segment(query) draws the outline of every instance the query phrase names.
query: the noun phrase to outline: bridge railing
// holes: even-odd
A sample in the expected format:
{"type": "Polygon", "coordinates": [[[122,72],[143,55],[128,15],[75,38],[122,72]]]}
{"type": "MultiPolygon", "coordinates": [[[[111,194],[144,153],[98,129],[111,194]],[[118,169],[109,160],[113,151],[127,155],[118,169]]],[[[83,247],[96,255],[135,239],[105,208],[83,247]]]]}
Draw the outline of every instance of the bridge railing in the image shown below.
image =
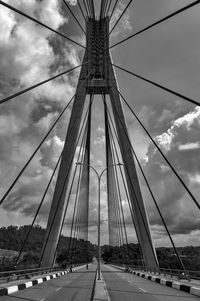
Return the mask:
{"type": "Polygon", "coordinates": [[[176,277],[180,279],[198,279],[199,281],[200,277],[200,271],[183,270],[177,269],[165,268],[153,269],[149,267],[146,267],[130,266],[128,267],[134,270],[138,270],[151,273],[151,274],[160,275],[162,275],[161,274],[165,276],[176,277]]]}
{"type": "Polygon", "coordinates": [[[116,265],[124,268],[125,270],[130,271],[132,270],[137,271],[145,272],[157,275],[162,275],[172,277],[176,277],[179,279],[188,279],[186,280],[195,279],[200,280],[200,271],[183,270],[167,268],[160,268],[156,269],[146,266],[138,266],[130,265],[114,264],[116,265]]]}
{"type": "Polygon", "coordinates": [[[39,275],[53,272],[57,271],[61,271],[65,269],[61,267],[54,267],[56,268],[49,267],[43,268],[37,268],[21,270],[16,270],[0,272],[0,283],[12,281],[21,279],[23,278],[28,279],[31,277],[39,275]]]}
{"type": "MultiPolygon", "coordinates": [[[[0,283],[2,283],[19,280],[20,279],[29,279],[34,276],[50,273],[58,271],[63,271],[68,269],[70,270],[71,265],[68,265],[64,267],[59,266],[57,267],[49,267],[37,268],[18,270],[6,271],[0,272],[0,283]]],[[[73,264],[73,267],[84,265],[86,263],[80,263],[78,264],[73,264]]]]}

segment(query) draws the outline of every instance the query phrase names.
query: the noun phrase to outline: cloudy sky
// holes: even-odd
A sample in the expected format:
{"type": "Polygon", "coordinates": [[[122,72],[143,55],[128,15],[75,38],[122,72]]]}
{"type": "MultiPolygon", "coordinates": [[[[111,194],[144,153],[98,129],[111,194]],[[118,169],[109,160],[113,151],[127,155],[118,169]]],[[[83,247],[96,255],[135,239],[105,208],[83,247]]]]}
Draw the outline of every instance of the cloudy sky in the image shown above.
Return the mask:
{"type": "MultiPolygon", "coordinates": [[[[115,63],[134,72],[147,77],[198,101],[199,97],[200,59],[199,61],[200,39],[200,5],[199,5],[148,31],[112,49],[112,56],[115,63]]],[[[194,195],[198,199],[200,192],[200,108],[188,103],[181,99],[152,86],[121,71],[116,70],[119,86],[122,93],[143,122],[194,195]]],[[[0,99],[79,64],[83,56],[83,50],[77,46],[0,5],[0,99]]],[[[48,129],[75,92],[79,69],[1,105],[0,118],[0,192],[2,196],[24,164],[33,152],[48,129]]],[[[140,159],[147,177],[166,221],[177,245],[200,245],[200,218],[199,211],[159,154],[128,110],[124,107],[128,127],[133,145],[140,159]]],[[[30,224],[63,146],[71,109],[70,107],[55,129],[50,135],[5,202],[0,212],[0,226],[14,224],[19,225],[30,224]]],[[[191,2],[187,0],[139,0],[132,3],[124,17],[111,36],[111,45],[129,35],[191,2]]],[[[60,0],[7,0],[6,2],[70,37],[80,43],[85,44],[84,36],[60,0]]],[[[103,107],[97,96],[93,104],[91,163],[100,170],[105,167],[105,143],[103,113],[99,114],[103,107]]],[[[171,246],[142,177],[139,173],[142,192],[148,213],[153,235],[156,246],[171,246]]],[[[55,182],[54,178],[37,222],[45,226],[55,182]]],[[[96,215],[96,180],[91,176],[91,217],[96,215]]],[[[136,241],[129,214],[126,199],[123,200],[130,241],[136,241]]],[[[103,178],[101,190],[102,194],[102,219],[106,219],[106,178],[103,178]]],[[[119,1],[112,23],[113,25],[128,1],[119,1]]],[[[74,12],[84,25],[75,0],[69,1],[74,12]]],[[[91,241],[96,235],[96,227],[90,229],[91,241]]],[[[106,221],[102,226],[102,232],[106,231],[106,221]]],[[[97,7],[100,1],[96,0],[97,7]]]]}

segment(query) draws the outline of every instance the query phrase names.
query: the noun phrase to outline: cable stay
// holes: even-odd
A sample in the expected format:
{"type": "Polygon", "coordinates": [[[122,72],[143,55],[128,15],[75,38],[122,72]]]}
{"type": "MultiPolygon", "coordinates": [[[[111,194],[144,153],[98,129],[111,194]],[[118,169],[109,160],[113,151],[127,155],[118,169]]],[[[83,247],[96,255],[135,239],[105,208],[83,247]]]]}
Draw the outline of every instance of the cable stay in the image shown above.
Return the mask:
{"type": "MultiPolygon", "coordinates": [[[[139,209],[140,213],[142,217],[142,221],[149,240],[150,242],[151,240],[152,239],[148,236],[150,235],[146,227],[146,225],[144,221],[143,215],[142,215],[140,207],[138,203],[138,200],[136,195],[135,190],[131,181],[130,182],[130,183],[134,192],[134,196],[139,209]]],[[[132,218],[135,228],[136,230],[136,228],[133,215],[133,211],[132,207],[130,203],[130,198],[127,191],[126,185],[124,183],[124,187],[126,192],[127,198],[129,202],[130,211],[132,216],[132,218]]],[[[112,121],[112,119],[109,112],[108,108],[107,108],[107,112],[112,123],[112,127],[114,127],[114,125],[112,121]]],[[[126,168],[126,166],[124,166],[127,172],[127,174],[130,180],[130,176],[127,169],[126,168]]],[[[139,238],[136,231],[137,238],[140,245],[140,243],[139,238]]],[[[117,137],[117,142],[118,140],[118,136],[116,132],[116,129],[114,128],[115,129],[115,133],[117,137]]],[[[154,255],[154,251],[152,246],[151,244],[152,251],[153,249],[153,253],[154,255]]],[[[142,259],[142,253],[140,250],[141,257],[142,259]]],[[[112,139],[113,140],[114,140],[113,136],[112,139]]],[[[113,144],[114,145],[115,145],[114,141],[113,144]]],[[[116,153],[117,155],[117,150],[116,153]]],[[[119,161],[119,156],[118,159],[119,161]]],[[[122,175],[122,170],[121,173],[122,175]]],[[[123,174],[122,177],[123,179],[123,174]]],[[[107,107],[107,105],[105,106],[107,107]]],[[[117,114],[118,116],[118,113],[117,114]]],[[[119,116],[118,117],[119,119],[119,116]]],[[[109,126],[110,128],[110,125],[109,126]]],[[[116,146],[115,147],[116,149],[116,146]]],[[[121,171],[121,168],[120,169],[121,171]]]]}
{"type": "Polygon", "coordinates": [[[89,16],[92,17],[92,15],[91,2],[88,0],[86,0],[87,5],[89,13],[89,16]]]}
{"type": "MultiPolygon", "coordinates": [[[[80,168],[78,174],[78,179],[77,184],[75,197],[74,206],[73,212],[71,225],[70,236],[68,250],[67,255],[67,259],[69,258],[69,254],[71,245],[71,243],[73,228],[77,225],[75,224],[74,226],[75,220],[75,218],[77,215],[79,199],[78,196],[80,187],[81,177],[82,170],[83,166],[80,166],[80,168]]],[[[86,128],[85,130],[84,141],[84,146],[86,143],[86,128]]],[[[81,162],[83,162],[84,152],[82,152],[81,159],[80,157],[81,162]]]]}
{"type": "Polygon", "coordinates": [[[109,37],[119,22],[125,13],[128,8],[132,2],[134,0],[130,0],[128,4],[126,6],[119,18],[117,20],[113,27],[105,38],[105,39],[102,46],[104,46],[106,42],[109,38],[109,37]]]}
{"type": "Polygon", "coordinates": [[[163,90],[168,92],[183,99],[198,106],[200,106],[200,104],[199,102],[192,99],[186,96],[175,91],[168,88],[148,79],[141,76],[126,69],[114,64],[112,64],[112,65],[121,70],[125,71],[127,73],[132,75],[145,81],[146,82],[147,82],[157,87],[162,89],[163,90]]]}
{"type": "MultiPolygon", "coordinates": [[[[120,247],[120,251],[123,244],[123,242],[121,238],[121,232],[117,203],[118,196],[117,191],[116,182],[114,173],[114,169],[109,167],[113,166],[113,157],[112,159],[110,140],[108,129],[107,130],[108,126],[106,115],[106,111],[104,107],[105,114],[105,122],[106,144],[106,165],[108,169],[107,172],[108,197],[108,209],[109,231],[109,244],[112,245],[116,245],[120,247]],[[114,240],[115,238],[115,242],[114,244],[114,240]]],[[[104,101],[104,105],[105,107],[105,95],[101,95],[104,101]]]]}
{"type": "Polygon", "coordinates": [[[40,210],[48,191],[53,179],[58,166],[60,162],[62,155],[62,151],[58,159],[51,176],[46,188],[39,205],[35,214],[34,218],[30,227],[29,228],[23,243],[18,255],[15,262],[15,266],[17,266],[21,257],[23,251],[26,244],[28,240],[33,227],[38,216],[40,210]]]}
{"type": "MultiPolygon", "coordinates": [[[[122,198],[121,193],[118,176],[116,165],[116,163],[115,156],[112,143],[109,142],[111,139],[109,130],[108,125],[108,119],[105,104],[105,95],[102,95],[104,104],[105,118],[105,129],[107,137],[106,138],[108,144],[107,148],[107,153],[111,152],[110,153],[110,162],[108,160],[107,164],[107,168],[109,163],[114,167],[112,172],[113,176],[113,186],[112,184],[113,190],[115,187],[116,196],[113,201],[115,200],[117,205],[117,209],[119,217],[120,225],[120,230],[122,237],[122,245],[124,256],[124,262],[126,262],[126,258],[130,258],[127,247],[128,243],[128,239],[126,229],[125,221],[122,203],[122,198]],[[127,257],[126,256],[127,253],[127,257]]],[[[111,198],[110,202],[113,199],[111,198]]]]}
{"type": "Polygon", "coordinates": [[[110,0],[109,3],[108,8],[107,6],[106,14],[105,12],[106,18],[109,14],[110,8],[113,0],[110,0]]]}
{"type": "Polygon", "coordinates": [[[95,13],[94,4],[94,0],[87,0],[88,2],[88,6],[90,7],[91,17],[95,19],[95,13]]]}
{"type": "MultiPolygon", "coordinates": [[[[124,168],[126,172],[126,174],[129,180],[129,183],[131,186],[138,209],[140,213],[140,214],[143,224],[147,237],[149,241],[150,246],[152,250],[152,253],[155,259],[155,261],[158,267],[157,257],[156,259],[155,251],[151,242],[150,232],[149,232],[146,224],[144,220],[143,214],[142,214],[138,199],[137,200],[137,195],[135,191],[135,189],[131,180],[131,175],[130,177],[129,171],[125,164],[124,168]]],[[[118,114],[117,110],[111,100],[112,107],[115,111],[120,122],[125,132],[125,130],[124,125],[121,120],[118,114]]],[[[118,90],[112,82],[112,84],[112,85],[118,90]]],[[[129,139],[128,140],[129,142],[129,139]]]]}
{"type": "Polygon", "coordinates": [[[102,19],[104,17],[103,12],[104,12],[105,2],[107,0],[101,0],[100,11],[100,19],[102,19]]]}
{"type": "MultiPolygon", "coordinates": [[[[119,139],[116,130],[114,126],[114,123],[111,117],[111,115],[108,108],[106,104],[105,103],[108,116],[108,120],[109,122],[108,124],[110,133],[111,140],[114,147],[114,151],[115,151],[117,157],[117,161],[120,162],[119,156],[115,141],[114,140],[113,133],[112,135],[112,130],[113,128],[113,131],[119,146],[119,139]],[[111,125],[112,127],[112,129],[111,130],[111,125]]],[[[119,169],[120,167],[120,172],[123,183],[123,185],[128,203],[134,227],[136,229],[135,221],[134,219],[133,210],[131,204],[130,198],[125,180],[124,175],[122,171],[122,167],[120,164],[119,169]]],[[[135,231],[139,247],[139,250],[141,258],[141,262],[145,261],[143,259],[140,243],[137,231],[135,231]]]]}
{"type": "Polygon", "coordinates": [[[110,46],[109,49],[110,49],[125,42],[126,41],[152,28],[165,21],[183,12],[199,4],[200,2],[200,0],[197,0],[193,2],[176,11],[161,19],[146,27],[144,29],[140,30],[137,32],[118,42],[110,46]]]}
{"type": "Polygon", "coordinates": [[[73,96],[59,116],[56,120],[52,125],[49,130],[40,143],[28,160],[15,179],[6,192],[0,201],[0,205],[2,205],[2,204],[17,182],[23,173],[24,171],[32,160],[46,139],[53,129],[60,119],[71,103],[74,98],[74,96],[73,96]]]}
{"type": "Polygon", "coordinates": [[[111,21],[113,15],[116,7],[118,3],[119,0],[116,0],[115,2],[112,10],[109,18],[109,21],[111,21]]]}
{"type": "Polygon", "coordinates": [[[108,5],[108,0],[106,0],[103,13],[104,17],[106,17],[106,13],[108,5]]]}
{"type": "MultiPolygon", "coordinates": [[[[118,135],[116,129],[114,125],[114,121],[112,119],[111,114],[108,107],[106,103],[105,104],[106,108],[106,112],[108,116],[108,124],[109,130],[111,134],[111,140],[114,147],[117,158],[117,161],[120,162],[120,160],[117,148],[116,149],[116,144],[114,140],[113,133],[112,135],[112,130],[113,128],[113,131],[117,141],[118,141],[118,147],[119,145],[119,140],[118,135]],[[112,125],[112,129],[111,128],[112,125]]],[[[120,171],[123,182],[124,190],[125,188],[126,197],[128,201],[129,207],[131,214],[133,223],[136,229],[133,212],[133,209],[130,202],[130,198],[126,183],[125,184],[125,180],[124,175],[122,171],[122,167],[120,164],[120,171]]],[[[137,239],[139,244],[140,244],[137,232],[136,230],[137,239]]],[[[141,254],[141,258],[142,256],[142,252],[140,252],[141,254]]],[[[130,138],[129,140],[129,145],[130,143],[130,138]]],[[[132,145],[131,146],[132,148],[132,145]]]]}
{"type": "Polygon", "coordinates": [[[132,2],[134,0],[130,0],[129,2],[124,9],[122,13],[112,28],[109,33],[108,38],[110,35],[113,31],[123,16],[132,2]]]}
{"type": "Polygon", "coordinates": [[[21,11],[6,3],[0,0],[0,4],[21,15],[42,26],[51,31],[62,37],[71,42],[83,48],[87,48],[74,40],[59,32],[53,29],[47,25],[32,17],[21,11]]]}
{"type": "Polygon", "coordinates": [[[17,182],[23,173],[24,171],[32,160],[48,136],[54,128],[65,112],[72,102],[75,97],[78,90],[79,89],[80,89],[87,79],[90,74],[88,74],[88,75],[84,81],[81,84],[74,95],[70,100],[63,110],[62,111],[58,117],[51,126],[46,134],[43,138],[40,143],[37,147],[33,153],[27,161],[24,166],[18,174],[13,182],[7,190],[6,192],[0,201],[0,205],[2,204],[17,182]]]}
{"type": "Polygon", "coordinates": [[[124,243],[124,238],[123,234],[122,225],[121,217],[119,209],[119,197],[117,189],[116,182],[115,174],[113,174],[113,184],[112,189],[114,190],[115,200],[114,204],[115,210],[115,215],[116,217],[118,234],[117,239],[118,245],[121,251],[122,259],[123,264],[125,262],[124,247],[123,249],[124,243]]]}
{"type": "MultiPolygon", "coordinates": [[[[137,155],[135,151],[129,138],[128,136],[130,146],[131,146],[132,151],[139,167],[144,179],[149,191],[153,201],[155,205],[161,219],[167,234],[171,242],[171,243],[176,255],[181,268],[182,268],[187,275],[185,268],[183,263],[178,253],[177,249],[170,233],[166,223],[160,209],[153,193],[146,176],[141,165],[137,155]]],[[[111,116],[109,112],[109,109],[107,108],[109,116],[109,118],[111,122],[113,131],[117,140],[119,140],[118,139],[115,127],[114,129],[114,124],[111,118],[111,116]]],[[[118,161],[119,159],[117,152],[116,145],[115,147],[115,151],[117,155],[118,161]]],[[[112,137],[113,144],[115,144],[114,142],[114,138],[112,137]]],[[[121,175],[123,175],[122,172],[121,175]]],[[[121,171],[121,168],[120,169],[121,171]]],[[[122,177],[123,179],[123,176],[122,177]]],[[[123,182],[124,184],[124,181],[123,182]]]]}
{"type": "Polygon", "coordinates": [[[161,149],[158,145],[154,140],[148,131],[140,120],[136,114],[130,106],[126,100],[116,86],[112,83],[113,87],[117,90],[119,94],[129,109],[137,120],[144,130],[145,132],[148,136],[156,148],[159,152],[170,167],[183,186],[190,196],[198,208],[199,210],[200,208],[200,206],[196,199],[192,193],[186,185],[170,162],[164,154],[161,149]]]}
{"type": "Polygon", "coordinates": [[[77,3],[79,7],[81,13],[86,23],[86,18],[84,14],[82,6],[80,4],[79,0],[77,0],[77,3]]]}
{"type": "MultiPolygon", "coordinates": [[[[76,243],[75,239],[72,240],[72,232],[74,231],[74,237],[75,237],[76,229],[79,225],[79,229],[82,222],[81,218],[81,214],[83,214],[83,212],[80,213],[80,207],[82,203],[85,200],[80,200],[80,192],[82,179],[83,169],[85,168],[84,163],[87,150],[87,146],[90,140],[90,133],[91,113],[91,107],[93,100],[93,95],[91,95],[90,98],[89,110],[87,118],[87,124],[85,128],[84,137],[84,145],[82,153],[79,160],[79,157],[78,159],[78,163],[79,161],[81,162],[79,172],[77,184],[75,200],[74,205],[73,215],[71,225],[70,237],[67,255],[67,259],[69,256],[71,245],[71,239],[73,244],[74,240],[76,243]]],[[[78,167],[77,163],[75,167],[78,167]]],[[[88,227],[87,230],[85,231],[88,231],[88,227]]],[[[73,245],[72,250],[74,247],[73,245]]],[[[87,222],[88,224],[88,219],[87,222]]]]}
{"type": "MultiPolygon", "coordinates": [[[[40,260],[40,265],[43,258],[44,254],[51,231],[53,225],[58,209],[61,199],[65,189],[66,182],[70,172],[71,168],[69,168],[69,170],[67,170],[64,183],[61,190],[61,194],[55,211],[51,224],[47,237],[42,253],[40,260]]],[[[74,149],[73,156],[74,157],[76,149],[78,145],[80,138],[82,134],[83,130],[86,126],[85,124],[87,119],[89,106],[88,107],[84,117],[83,124],[79,133],[77,140],[76,145],[74,149]]],[[[73,157],[70,162],[70,167],[71,167],[73,162],[73,157]]]]}
{"type": "MultiPolygon", "coordinates": [[[[59,243],[59,242],[61,235],[65,219],[65,218],[67,211],[73,187],[76,174],[78,166],[79,165],[75,165],[75,168],[71,183],[69,191],[68,196],[66,203],[66,206],[63,219],[59,235],[59,239],[56,247],[54,255],[54,258],[53,263],[55,260],[56,254],[59,243]]],[[[85,141],[86,137],[85,139],[86,132],[85,134],[84,132],[83,136],[80,146],[80,147],[77,159],[78,163],[80,160],[80,158],[82,150],[83,149],[86,147],[84,145],[85,141]]],[[[91,101],[92,103],[93,99],[93,97],[91,101]]],[[[89,109],[90,111],[90,108],[89,109]]]]}
{"type": "Polygon", "coordinates": [[[63,0],[64,3],[70,12],[74,19],[77,23],[85,35],[86,35],[86,33],[84,29],[75,15],[70,7],[65,0],[63,0]]]}
{"type": "MultiPolygon", "coordinates": [[[[70,186],[69,192],[66,204],[66,206],[63,219],[59,235],[59,237],[56,247],[54,254],[54,258],[53,262],[55,262],[57,253],[57,251],[60,241],[61,235],[63,228],[64,224],[67,211],[69,203],[70,198],[71,196],[72,190],[74,183],[75,178],[77,170],[77,166],[75,166],[75,168],[72,179],[70,186]]],[[[78,160],[79,159],[82,147],[82,143],[81,146],[79,150],[78,156],[78,160]]]]}
{"type": "Polygon", "coordinates": [[[82,66],[91,62],[91,61],[91,60],[84,63],[70,69],[61,73],[50,78],[34,85],[23,90],[16,93],[5,98],[1,100],[0,99],[0,104],[4,103],[25,93],[35,88],[48,82],[57,78],[74,70],[80,67],[82,67],[82,66]]]}
{"type": "Polygon", "coordinates": [[[90,16],[89,17],[89,12],[86,4],[86,0],[83,0],[84,7],[86,12],[87,17],[89,18],[90,16]]]}
{"type": "MultiPolygon", "coordinates": [[[[125,253],[127,253],[128,259],[129,261],[130,259],[130,258],[127,247],[128,245],[128,240],[126,228],[124,213],[122,203],[122,198],[120,188],[119,180],[116,166],[116,162],[114,154],[114,151],[112,143],[111,144],[111,148],[113,160],[114,166],[114,171],[117,185],[117,189],[119,198],[118,197],[119,203],[119,210],[121,214],[121,218],[122,222],[123,230],[125,238],[125,244],[124,249],[125,247],[125,253]]],[[[126,261],[125,262],[126,264],[126,261]]]]}

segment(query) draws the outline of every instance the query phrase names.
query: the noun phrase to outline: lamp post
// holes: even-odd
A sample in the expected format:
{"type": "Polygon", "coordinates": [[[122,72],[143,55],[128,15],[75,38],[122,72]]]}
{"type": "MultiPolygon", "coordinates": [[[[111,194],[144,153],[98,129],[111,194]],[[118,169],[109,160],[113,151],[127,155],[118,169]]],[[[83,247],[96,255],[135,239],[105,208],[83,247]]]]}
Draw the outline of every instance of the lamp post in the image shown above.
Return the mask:
{"type": "Polygon", "coordinates": [[[98,172],[93,166],[79,162],[76,162],[77,165],[85,165],[92,169],[95,173],[98,179],[98,219],[97,223],[98,231],[98,263],[97,276],[97,280],[101,280],[100,273],[100,221],[100,196],[101,198],[100,191],[100,183],[102,176],[103,175],[105,171],[114,166],[120,166],[125,164],[120,163],[114,164],[103,169],[101,173],[98,173],[98,172]]]}

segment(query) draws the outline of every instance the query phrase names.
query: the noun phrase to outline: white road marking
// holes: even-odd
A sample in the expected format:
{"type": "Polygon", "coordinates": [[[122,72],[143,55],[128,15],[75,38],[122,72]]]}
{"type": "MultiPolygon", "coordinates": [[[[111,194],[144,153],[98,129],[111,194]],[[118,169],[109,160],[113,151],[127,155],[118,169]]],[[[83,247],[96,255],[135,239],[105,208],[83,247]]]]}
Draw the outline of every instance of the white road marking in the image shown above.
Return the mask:
{"type": "Polygon", "coordinates": [[[139,288],[140,290],[146,293],[147,291],[141,288],[139,288]]]}
{"type": "Polygon", "coordinates": [[[60,287],[55,290],[58,291],[63,288],[61,287],[60,287]]]}
{"type": "Polygon", "coordinates": [[[46,299],[42,299],[39,301],[44,301],[46,299]]]}

